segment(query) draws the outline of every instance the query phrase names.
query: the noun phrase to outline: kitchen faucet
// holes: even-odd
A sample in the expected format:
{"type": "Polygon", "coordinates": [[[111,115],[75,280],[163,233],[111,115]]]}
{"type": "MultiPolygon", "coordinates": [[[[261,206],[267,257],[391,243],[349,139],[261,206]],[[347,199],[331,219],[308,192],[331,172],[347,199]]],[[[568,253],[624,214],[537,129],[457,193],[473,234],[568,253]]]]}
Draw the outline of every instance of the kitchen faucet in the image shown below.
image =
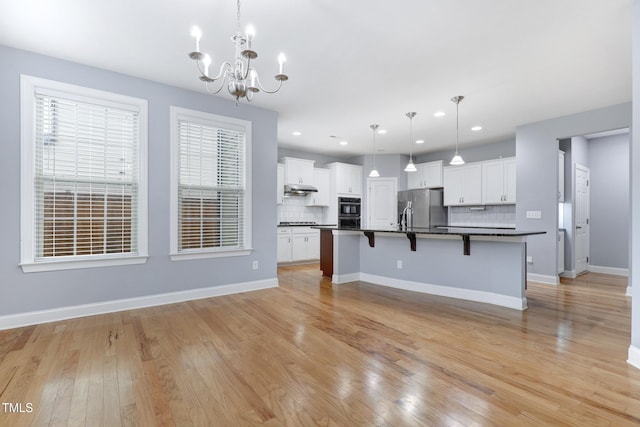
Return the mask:
{"type": "Polygon", "coordinates": [[[413,227],[413,214],[412,201],[407,201],[407,204],[402,213],[401,216],[400,226],[402,230],[406,230],[410,227],[413,227]]]}

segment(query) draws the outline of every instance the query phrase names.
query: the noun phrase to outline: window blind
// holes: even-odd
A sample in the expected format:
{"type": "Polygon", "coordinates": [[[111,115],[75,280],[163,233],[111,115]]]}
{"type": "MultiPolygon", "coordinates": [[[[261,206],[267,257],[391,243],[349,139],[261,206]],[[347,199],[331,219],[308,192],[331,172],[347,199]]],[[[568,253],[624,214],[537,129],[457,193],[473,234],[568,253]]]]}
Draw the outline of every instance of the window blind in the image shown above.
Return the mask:
{"type": "Polygon", "coordinates": [[[245,131],[222,125],[204,123],[183,117],[178,117],[179,170],[178,177],[178,252],[186,252],[207,249],[242,249],[245,245],[244,225],[245,213],[245,144],[246,136],[245,131]]]}
{"type": "Polygon", "coordinates": [[[129,106],[75,98],[44,92],[35,92],[34,198],[35,214],[35,259],[48,259],[52,257],[103,256],[110,254],[136,254],[138,249],[137,234],[138,175],[138,130],[139,112],[129,106]]]}

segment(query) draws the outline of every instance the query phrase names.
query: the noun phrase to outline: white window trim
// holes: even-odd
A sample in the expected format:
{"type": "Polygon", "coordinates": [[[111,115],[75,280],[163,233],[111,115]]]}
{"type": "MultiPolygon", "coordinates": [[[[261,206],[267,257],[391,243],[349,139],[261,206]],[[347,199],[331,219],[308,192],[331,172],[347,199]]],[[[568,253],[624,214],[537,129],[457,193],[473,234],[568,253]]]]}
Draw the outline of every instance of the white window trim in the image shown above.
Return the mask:
{"type": "Polygon", "coordinates": [[[242,256],[248,256],[252,250],[252,190],[251,186],[252,158],[252,125],[250,121],[193,110],[174,106],[170,106],[170,130],[171,156],[170,179],[171,184],[170,193],[170,251],[169,255],[172,261],[242,256]],[[206,124],[234,125],[243,128],[245,133],[245,205],[244,228],[245,247],[241,249],[213,249],[191,250],[179,252],[178,237],[178,220],[179,152],[179,132],[178,117],[186,117],[196,122],[202,122],[206,124]]]}
{"type": "Polygon", "coordinates": [[[148,167],[147,162],[148,146],[148,104],[147,100],[26,75],[21,75],[21,179],[20,183],[21,199],[20,225],[21,229],[21,260],[20,265],[24,273],[137,264],[145,263],[148,257],[148,167]],[[66,257],[57,259],[35,261],[34,234],[34,193],[33,182],[35,166],[35,160],[33,143],[35,131],[34,113],[35,103],[34,93],[37,87],[66,93],[75,98],[83,97],[133,106],[139,110],[139,154],[138,181],[139,185],[138,202],[138,250],[136,255],[115,255],[66,257]]]}

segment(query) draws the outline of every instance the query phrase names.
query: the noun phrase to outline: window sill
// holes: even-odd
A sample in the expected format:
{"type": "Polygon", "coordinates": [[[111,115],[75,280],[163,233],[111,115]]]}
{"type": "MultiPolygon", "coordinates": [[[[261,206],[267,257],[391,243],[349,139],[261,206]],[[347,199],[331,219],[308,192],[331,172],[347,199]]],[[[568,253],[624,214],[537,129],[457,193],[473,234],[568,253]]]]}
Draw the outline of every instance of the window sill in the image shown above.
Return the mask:
{"type": "Polygon", "coordinates": [[[251,253],[251,249],[244,249],[240,250],[216,251],[198,252],[194,252],[176,253],[170,254],[171,260],[174,261],[193,260],[197,259],[218,258],[231,257],[242,256],[246,256],[251,253]]]}
{"type": "Polygon", "coordinates": [[[52,271],[76,269],[91,268],[113,266],[122,266],[127,265],[142,264],[146,263],[148,256],[131,256],[129,257],[125,257],[98,259],[87,259],[65,260],[46,261],[25,263],[20,264],[21,267],[24,273],[52,271]]]}

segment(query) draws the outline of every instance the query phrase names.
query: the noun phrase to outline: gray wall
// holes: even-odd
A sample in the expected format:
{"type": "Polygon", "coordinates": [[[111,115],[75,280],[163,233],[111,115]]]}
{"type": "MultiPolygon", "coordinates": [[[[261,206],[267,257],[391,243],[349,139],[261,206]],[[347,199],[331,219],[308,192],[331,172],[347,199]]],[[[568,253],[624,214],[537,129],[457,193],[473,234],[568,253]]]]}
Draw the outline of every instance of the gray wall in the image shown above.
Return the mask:
{"type": "Polygon", "coordinates": [[[588,142],[590,177],[590,265],[617,268],[628,268],[629,250],[629,212],[630,206],[629,195],[629,140],[630,134],[625,134],[593,139],[588,142]]]}
{"type": "Polygon", "coordinates": [[[347,158],[338,157],[325,155],[320,153],[310,152],[299,150],[292,149],[288,148],[278,147],[278,160],[284,157],[291,157],[296,158],[313,160],[316,162],[314,166],[321,167],[329,163],[335,162],[354,163],[354,162],[347,158]]]}
{"type": "Polygon", "coordinates": [[[558,184],[558,139],[573,136],[629,127],[631,123],[631,103],[625,103],[604,108],[520,126],[516,130],[517,182],[516,228],[523,230],[536,230],[545,231],[546,235],[532,236],[528,239],[528,254],[533,257],[533,264],[529,264],[528,272],[552,278],[557,277],[557,253],[556,249],[558,220],[557,188],[558,184]],[[542,211],[542,219],[526,219],[526,211],[542,211]]]}
{"type": "MultiPolygon", "coordinates": [[[[247,105],[235,106],[232,100],[207,95],[6,47],[0,45],[0,171],[2,181],[0,219],[3,228],[0,243],[0,316],[32,311],[136,297],[221,285],[276,278],[276,208],[277,113],[247,105]],[[20,73],[146,99],[149,103],[148,183],[149,187],[149,259],[144,265],[84,269],[24,274],[18,265],[20,254],[20,73]],[[174,105],[252,121],[253,145],[252,187],[253,249],[251,256],[174,262],[169,259],[169,105],[174,105]],[[260,268],[254,272],[251,268],[252,260],[258,260],[260,268]]],[[[185,79],[194,79],[194,75],[185,75],[185,79]]]]}
{"type": "MultiPolygon", "coordinates": [[[[464,147],[460,147],[459,152],[466,162],[473,162],[501,158],[512,157],[516,155],[516,145],[515,140],[509,140],[482,145],[464,147]]],[[[423,154],[416,156],[416,163],[420,163],[441,160],[446,161],[445,165],[447,165],[453,156],[454,150],[445,150],[423,154]]]]}

